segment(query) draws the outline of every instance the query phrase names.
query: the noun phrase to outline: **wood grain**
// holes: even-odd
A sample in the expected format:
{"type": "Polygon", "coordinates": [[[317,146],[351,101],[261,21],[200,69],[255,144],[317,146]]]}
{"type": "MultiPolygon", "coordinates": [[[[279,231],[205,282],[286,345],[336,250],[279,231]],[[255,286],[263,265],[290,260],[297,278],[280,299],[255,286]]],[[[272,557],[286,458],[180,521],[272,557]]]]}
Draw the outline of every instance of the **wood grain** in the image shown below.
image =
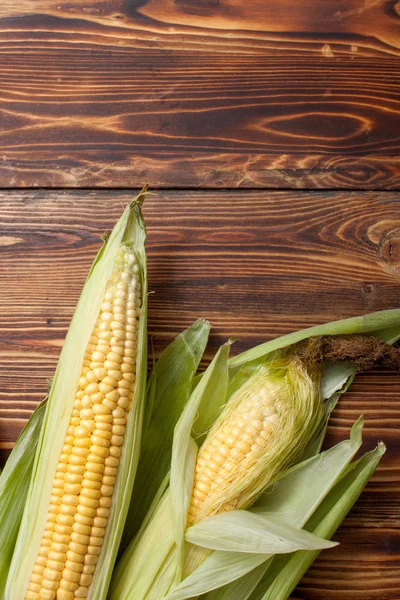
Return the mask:
{"type": "Polygon", "coordinates": [[[384,0],[309,0],[299,3],[258,0],[243,8],[241,0],[179,0],[103,1],[5,0],[0,7],[0,145],[0,187],[136,187],[148,181],[155,187],[241,187],[399,189],[400,182],[399,135],[400,129],[400,2],[384,0]]]}
{"type": "MultiPolygon", "coordinates": [[[[147,221],[150,289],[149,332],[156,357],[175,335],[200,315],[210,319],[213,326],[207,357],[232,334],[240,338],[232,351],[237,352],[263,341],[305,326],[376,310],[397,307],[400,303],[400,241],[399,194],[368,192],[314,192],[210,191],[159,191],[147,197],[144,210],[147,221]]],[[[87,272],[99,246],[101,232],[110,229],[133,193],[118,191],[40,191],[0,191],[0,304],[0,454],[3,460],[35,405],[46,394],[47,378],[52,376],[65,333],[87,272]]],[[[385,441],[389,449],[368,488],[336,535],[341,547],[323,554],[308,573],[293,596],[293,600],[394,600],[400,587],[399,555],[400,551],[399,519],[400,465],[398,374],[376,370],[360,375],[333,415],[326,442],[330,445],[347,436],[352,422],[363,412],[365,417],[364,449],[373,448],[379,438],[385,441]]]]}

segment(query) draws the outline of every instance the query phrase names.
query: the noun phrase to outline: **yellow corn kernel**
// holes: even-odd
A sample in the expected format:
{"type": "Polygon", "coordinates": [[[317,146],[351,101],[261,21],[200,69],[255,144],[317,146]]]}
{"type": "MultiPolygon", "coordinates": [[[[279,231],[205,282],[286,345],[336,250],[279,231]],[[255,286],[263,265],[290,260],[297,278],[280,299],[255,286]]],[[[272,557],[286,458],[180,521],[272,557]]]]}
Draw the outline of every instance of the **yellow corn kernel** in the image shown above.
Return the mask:
{"type": "MultiPolygon", "coordinates": [[[[126,418],[132,397],[131,383],[135,377],[135,363],[130,361],[131,347],[125,347],[124,342],[127,332],[132,335],[132,325],[126,312],[126,303],[122,294],[134,293],[137,276],[132,269],[132,251],[125,249],[108,284],[98,318],[87,346],[67,434],[54,481],[51,496],[51,502],[40,548],[24,599],[47,600],[73,600],[87,597],[103,542],[115,483],[118,464],[124,439],[126,418]],[[116,404],[123,397],[123,406],[116,404]]],[[[133,331],[136,340],[137,321],[133,331]]]]}

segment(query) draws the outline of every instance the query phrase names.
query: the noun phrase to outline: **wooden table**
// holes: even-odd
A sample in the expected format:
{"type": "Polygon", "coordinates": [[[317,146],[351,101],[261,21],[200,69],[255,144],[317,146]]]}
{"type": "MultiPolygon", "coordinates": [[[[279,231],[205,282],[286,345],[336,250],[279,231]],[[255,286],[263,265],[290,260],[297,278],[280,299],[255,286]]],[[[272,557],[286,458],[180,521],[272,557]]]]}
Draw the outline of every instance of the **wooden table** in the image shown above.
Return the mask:
{"type": "MultiPolygon", "coordinates": [[[[1,321],[0,450],[3,462],[24,423],[46,391],[46,377],[51,377],[79,293],[103,232],[111,227],[128,200],[148,181],[152,191],[144,210],[148,225],[150,290],[149,328],[156,354],[199,315],[209,318],[214,325],[207,357],[230,335],[239,336],[235,351],[302,327],[400,305],[400,78],[400,2],[384,0],[306,0],[290,3],[279,0],[143,0],[139,2],[116,0],[3,0],[0,7],[0,171],[1,321]]],[[[330,421],[329,443],[345,438],[354,419],[365,413],[365,448],[372,448],[381,437],[389,448],[376,475],[337,534],[341,546],[320,556],[292,597],[301,600],[392,600],[400,598],[399,482],[400,478],[399,385],[396,374],[375,370],[359,376],[330,421]]]]}

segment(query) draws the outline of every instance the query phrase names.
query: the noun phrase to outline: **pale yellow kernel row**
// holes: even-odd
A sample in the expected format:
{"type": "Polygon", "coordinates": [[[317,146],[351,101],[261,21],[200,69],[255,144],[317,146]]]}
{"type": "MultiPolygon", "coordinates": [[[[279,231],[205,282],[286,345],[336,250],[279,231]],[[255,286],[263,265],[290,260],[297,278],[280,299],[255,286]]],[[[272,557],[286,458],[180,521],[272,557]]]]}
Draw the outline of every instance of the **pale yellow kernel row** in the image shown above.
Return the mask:
{"type": "MultiPolygon", "coordinates": [[[[213,493],[215,489],[227,482],[232,481],[239,467],[245,459],[253,456],[255,460],[262,452],[269,439],[278,417],[270,400],[263,397],[254,407],[249,398],[245,398],[230,417],[227,422],[223,424],[206,439],[200,451],[196,462],[195,475],[188,515],[188,523],[192,524],[205,500],[213,493]],[[265,402],[263,407],[261,400],[265,402]]],[[[220,510],[229,510],[228,505],[220,510]]]]}
{"type": "Polygon", "coordinates": [[[52,489],[47,522],[26,595],[31,600],[70,600],[87,597],[101,549],[106,529],[118,467],[135,380],[136,364],[136,344],[138,321],[140,313],[140,285],[132,277],[132,272],[139,272],[132,255],[125,253],[125,260],[130,264],[127,268],[121,257],[120,266],[123,271],[114,274],[111,280],[115,285],[106,291],[99,315],[87,346],[67,434],[60,457],[52,489]]]}

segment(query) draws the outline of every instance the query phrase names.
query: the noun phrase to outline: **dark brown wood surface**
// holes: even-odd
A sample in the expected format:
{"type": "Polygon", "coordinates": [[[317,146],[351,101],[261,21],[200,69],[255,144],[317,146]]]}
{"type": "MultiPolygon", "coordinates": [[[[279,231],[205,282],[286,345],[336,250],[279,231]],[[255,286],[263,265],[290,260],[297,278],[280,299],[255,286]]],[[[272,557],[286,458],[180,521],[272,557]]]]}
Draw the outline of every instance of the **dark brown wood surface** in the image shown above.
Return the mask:
{"type": "MultiPolygon", "coordinates": [[[[201,315],[213,323],[206,361],[229,336],[238,336],[233,352],[303,327],[400,305],[400,192],[400,92],[400,0],[253,0],[2,0],[0,10],[0,467],[29,415],[46,392],[75,305],[103,231],[109,230],[136,189],[148,181],[154,193],[146,199],[150,287],[149,330],[156,357],[175,335],[201,315]]],[[[335,537],[342,545],[321,555],[292,596],[292,600],[400,600],[400,415],[398,374],[377,369],[360,375],[331,418],[327,444],[346,438],[353,421],[364,412],[366,450],[382,438],[389,448],[375,476],[335,537]]]]}
{"type": "Polygon", "coordinates": [[[0,187],[133,187],[148,182],[154,187],[241,187],[398,189],[400,185],[400,3],[396,0],[308,0],[290,3],[280,0],[135,0],[3,0],[0,10],[0,187]]]}
{"type": "MultiPolygon", "coordinates": [[[[150,287],[149,328],[156,356],[177,333],[201,315],[210,319],[213,327],[207,357],[230,336],[239,336],[234,352],[299,328],[380,309],[397,307],[400,303],[400,194],[387,192],[209,191],[159,191],[147,197],[144,211],[148,226],[149,283],[150,287]]],[[[92,259],[99,247],[101,233],[110,228],[134,192],[118,191],[29,191],[0,192],[1,287],[0,328],[0,443],[3,459],[36,403],[46,394],[46,378],[52,376],[66,330],[92,259]]],[[[341,401],[331,420],[328,439],[330,445],[347,436],[352,423],[362,412],[365,416],[365,449],[371,449],[379,438],[386,442],[388,450],[376,475],[335,537],[342,545],[321,555],[292,597],[301,600],[390,600],[399,599],[400,577],[399,497],[400,493],[400,424],[399,381],[397,374],[377,370],[359,375],[350,392],[341,401]]]]}

